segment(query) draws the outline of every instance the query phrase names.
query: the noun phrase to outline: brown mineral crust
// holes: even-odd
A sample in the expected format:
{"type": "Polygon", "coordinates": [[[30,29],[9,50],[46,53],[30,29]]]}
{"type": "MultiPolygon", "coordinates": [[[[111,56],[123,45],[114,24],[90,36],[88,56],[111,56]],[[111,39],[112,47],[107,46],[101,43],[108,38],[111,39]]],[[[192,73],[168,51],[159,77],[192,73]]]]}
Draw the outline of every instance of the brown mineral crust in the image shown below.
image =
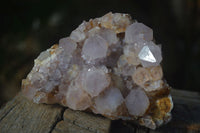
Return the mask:
{"type": "Polygon", "coordinates": [[[150,113],[150,114],[154,113],[156,108],[157,108],[157,104],[156,101],[163,98],[164,97],[168,96],[170,92],[168,88],[164,88],[159,90],[158,90],[148,93],[147,94],[149,98],[150,102],[150,107],[147,112],[147,114],[150,113]]]}
{"type": "MultiPolygon", "coordinates": [[[[165,98],[158,99],[156,102],[156,107],[155,105],[152,113],[152,117],[155,121],[158,120],[163,120],[167,122],[169,121],[164,117],[168,117],[167,114],[169,112],[170,112],[173,106],[171,103],[171,101],[169,97],[163,97],[165,98]]],[[[169,117],[168,119],[170,119],[169,117]]]]}
{"type": "Polygon", "coordinates": [[[51,55],[55,53],[55,49],[59,48],[58,47],[58,44],[54,44],[50,49],[50,53],[51,55]]]}
{"type": "Polygon", "coordinates": [[[158,90],[153,91],[146,94],[150,97],[150,98],[156,100],[169,95],[170,94],[170,90],[169,86],[163,86],[163,88],[158,90]]]}
{"type": "MultiPolygon", "coordinates": [[[[168,87],[164,87],[166,88],[163,88],[159,90],[154,91],[147,93],[148,96],[150,101],[150,105],[148,109],[145,114],[145,115],[154,114],[156,112],[158,104],[157,101],[164,98],[164,101],[166,97],[168,98],[167,96],[169,95],[170,91],[168,87]]],[[[160,104],[158,105],[160,105],[164,102],[162,101],[158,103],[160,104]]],[[[169,105],[171,102],[172,101],[169,101],[169,105]]],[[[164,104],[163,106],[165,106],[164,104]]]]}
{"type": "Polygon", "coordinates": [[[164,112],[164,114],[170,111],[172,106],[171,101],[169,97],[166,97],[162,98],[158,100],[157,101],[157,106],[161,112],[164,112]]]}
{"type": "Polygon", "coordinates": [[[111,12],[107,14],[102,17],[102,21],[101,22],[102,26],[106,28],[115,30],[116,33],[120,33],[125,32],[127,26],[130,25],[131,21],[132,23],[130,15],[126,14],[114,14],[114,16],[111,12]]]}
{"type": "Polygon", "coordinates": [[[47,94],[47,98],[49,100],[47,100],[49,105],[50,104],[60,103],[60,102],[63,97],[62,95],[62,98],[59,98],[55,95],[58,95],[59,89],[57,85],[52,91],[53,92],[51,92],[47,94]]]}
{"type": "Polygon", "coordinates": [[[171,118],[172,117],[168,114],[171,110],[173,106],[171,103],[170,99],[168,97],[164,97],[164,98],[159,99],[156,101],[151,101],[151,103],[150,107],[147,111],[145,115],[144,113],[144,116],[139,118],[139,121],[140,125],[144,125],[152,129],[155,129],[156,127],[156,125],[160,125],[160,124],[168,122],[171,118]]]}
{"type": "Polygon", "coordinates": [[[50,49],[53,49],[51,50],[56,49],[60,46],[58,44],[54,44],[50,49]]]}
{"type": "Polygon", "coordinates": [[[125,33],[123,32],[119,33],[116,34],[119,39],[122,40],[123,40],[124,36],[125,38],[125,33]]]}
{"type": "Polygon", "coordinates": [[[165,97],[155,99],[151,98],[151,105],[147,112],[149,112],[145,115],[149,115],[153,117],[151,118],[155,121],[159,121],[168,122],[171,117],[171,116],[168,115],[168,114],[171,110],[173,106],[169,97],[163,96],[165,97]]]}

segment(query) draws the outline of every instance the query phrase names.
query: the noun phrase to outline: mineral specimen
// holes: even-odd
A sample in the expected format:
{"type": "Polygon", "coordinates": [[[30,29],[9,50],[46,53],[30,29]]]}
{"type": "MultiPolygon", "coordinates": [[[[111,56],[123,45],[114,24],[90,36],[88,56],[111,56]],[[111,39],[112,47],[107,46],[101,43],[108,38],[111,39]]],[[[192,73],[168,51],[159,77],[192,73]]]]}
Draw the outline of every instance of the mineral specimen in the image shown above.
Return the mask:
{"type": "Polygon", "coordinates": [[[170,94],[170,87],[163,78],[162,68],[160,65],[162,58],[160,46],[155,44],[153,40],[153,32],[151,28],[135,21],[127,14],[114,13],[108,13],[102,17],[89,20],[89,22],[83,22],[78,28],[73,31],[70,36],[59,40],[59,44],[55,44],[50,48],[40,54],[34,62],[34,66],[32,70],[22,82],[22,91],[25,96],[37,103],[43,103],[52,104],[57,103],[75,110],[89,110],[97,114],[100,114],[111,119],[133,120],[141,125],[154,129],[164,123],[167,123],[171,118],[171,111],[173,107],[173,103],[170,94]]]}

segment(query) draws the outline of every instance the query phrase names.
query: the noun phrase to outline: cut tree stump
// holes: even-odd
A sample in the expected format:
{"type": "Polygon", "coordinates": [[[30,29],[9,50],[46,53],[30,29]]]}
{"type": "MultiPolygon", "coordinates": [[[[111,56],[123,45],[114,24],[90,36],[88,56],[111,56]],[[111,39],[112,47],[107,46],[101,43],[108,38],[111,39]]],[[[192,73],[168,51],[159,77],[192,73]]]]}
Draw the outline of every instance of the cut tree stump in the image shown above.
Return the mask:
{"type": "Polygon", "coordinates": [[[68,108],[57,105],[36,104],[30,101],[23,97],[20,93],[14,98],[1,108],[0,113],[0,133],[109,133],[107,132],[116,133],[177,133],[183,133],[187,132],[196,133],[200,133],[200,94],[195,92],[191,92],[179,90],[172,90],[172,96],[174,103],[174,109],[172,110],[172,114],[173,118],[168,124],[164,125],[159,128],[155,130],[151,130],[147,128],[132,124],[131,122],[121,121],[123,120],[112,121],[100,115],[78,111],[74,111],[68,108]]]}

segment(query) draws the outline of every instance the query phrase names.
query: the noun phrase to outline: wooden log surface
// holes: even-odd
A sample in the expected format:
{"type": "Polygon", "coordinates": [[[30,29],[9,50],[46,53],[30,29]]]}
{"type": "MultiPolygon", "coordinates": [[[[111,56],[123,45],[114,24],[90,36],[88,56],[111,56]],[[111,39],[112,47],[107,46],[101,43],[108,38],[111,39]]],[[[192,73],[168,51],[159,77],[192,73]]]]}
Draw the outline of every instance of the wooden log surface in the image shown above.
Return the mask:
{"type": "Polygon", "coordinates": [[[189,132],[200,133],[200,94],[196,92],[191,92],[179,90],[174,90],[171,91],[174,104],[174,108],[172,112],[173,119],[167,124],[162,126],[155,130],[151,130],[147,128],[132,124],[132,123],[120,120],[112,121],[102,116],[84,112],[71,110],[71,109],[56,105],[36,104],[30,101],[23,97],[20,93],[14,98],[6,104],[0,109],[0,133],[109,133],[107,132],[116,133],[177,133],[185,133],[189,132]]]}

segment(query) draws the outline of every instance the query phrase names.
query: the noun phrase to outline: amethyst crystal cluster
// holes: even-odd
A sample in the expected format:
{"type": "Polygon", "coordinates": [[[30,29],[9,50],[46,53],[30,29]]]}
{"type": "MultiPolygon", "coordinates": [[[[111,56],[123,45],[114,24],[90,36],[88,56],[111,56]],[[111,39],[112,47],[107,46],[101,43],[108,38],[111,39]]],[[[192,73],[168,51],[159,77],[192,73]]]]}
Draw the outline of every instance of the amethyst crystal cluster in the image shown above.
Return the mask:
{"type": "Polygon", "coordinates": [[[164,123],[168,122],[171,118],[171,111],[173,107],[173,103],[170,94],[170,87],[163,78],[162,68],[160,65],[162,58],[161,47],[153,42],[153,33],[152,29],[145,25],[136,21],[132,20],[128,14],[114,13],[109,13],[99,18],[91,19],[87,22],[84,22],[67,37],[60,39],[58,44],[53,45],[53,46],[40,54],[34,61],[34,67],[28,75],[27,78],[22,81],[22,91],[25,96],[36,103],[43,103],[52,104],[57,103],[75,110],[90,110],[96,114],[100,114],[111,119],[133,120],[144,126],[154,129],[164,123]]]}

